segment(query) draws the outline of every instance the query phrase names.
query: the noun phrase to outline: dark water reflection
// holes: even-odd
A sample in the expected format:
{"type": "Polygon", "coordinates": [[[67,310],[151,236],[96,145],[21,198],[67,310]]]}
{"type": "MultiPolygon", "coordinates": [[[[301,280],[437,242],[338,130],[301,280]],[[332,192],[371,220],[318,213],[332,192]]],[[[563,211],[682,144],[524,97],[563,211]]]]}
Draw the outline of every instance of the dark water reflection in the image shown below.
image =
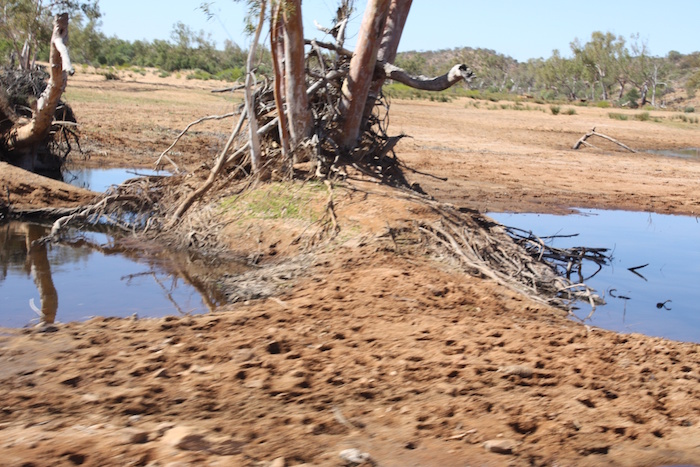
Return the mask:
{"type": "MultiPolygon", "coordinates": [[[[683,341],[700,342],[700,219],[693,217],[619,211],[582,210],[580,215],[557,216],[553,215],[490,213],[491,217],[505,225],[528,230],[541,237],[552,235],[580,234],[572,238],[556,238],[553,244],[558,247],[584,246],[608,248],[612,250],[612,263],[586,283],[605,296],[607,304],[598,308],[588,323],[600,327],[622,332],[636,332],[683,341]]],[[[583,307],[576,315],[584,319],[591,308],[583,307]]],[[[591,263],[587,272],[584,264],[584,275],[592,274],[598,267],[591,263]]]]}
{"type": "Polygon", "coordinates": [[[197,265],[188,259],[150,255],[126,256],[122,250],[113,248],[113,239],[104,234],[73,234],[74,245],[55,244],[31,246],[33,241],[44,236],[50,227],[32,223],[11,222],[0,225],[0,327],[18,327],[43,322],[84,320],[92,316],[130,316],[136,313],[140,317],[155,317],[188,313],[204,313],[223,303],[223,295],[194,279],[190,271],[197,265]]]}

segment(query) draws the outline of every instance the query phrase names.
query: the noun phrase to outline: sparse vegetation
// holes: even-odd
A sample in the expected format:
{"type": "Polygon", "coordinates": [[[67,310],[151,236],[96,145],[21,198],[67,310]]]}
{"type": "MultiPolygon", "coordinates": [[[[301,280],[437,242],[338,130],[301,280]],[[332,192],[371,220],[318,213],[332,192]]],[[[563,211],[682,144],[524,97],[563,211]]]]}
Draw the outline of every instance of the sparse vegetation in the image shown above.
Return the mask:
{"type": "Polygon", "coordinates": [[[559,115],[559,114],[561,111],[561,107],[557,105],[550,105],[549,108],[552,114],[555,115],[559,115]]]}
{"type": "Polygon", "coordinates": [[[244,195],[226,199],[221,202],[220,207],[223,212],[233,212],[242,218],[267,219],[294,219],[315,222],[321,217],[322,213],[315,208],[316,205],[322,206],[322,198],[326,190],[324,185],[320,183],[312,183],[296,184],[291,183],[273,183],[254,191],[246,192],[244,195]],[[315,199],[319,203],[312,203],[315,199]]]}
{"type": "Polygon", "coordinates": [[[611,113],[608,113],[609,118],[617,120],[625,121],[628,120],[628,115],[621,113],[613,112],[609,112],[611,113]]]}

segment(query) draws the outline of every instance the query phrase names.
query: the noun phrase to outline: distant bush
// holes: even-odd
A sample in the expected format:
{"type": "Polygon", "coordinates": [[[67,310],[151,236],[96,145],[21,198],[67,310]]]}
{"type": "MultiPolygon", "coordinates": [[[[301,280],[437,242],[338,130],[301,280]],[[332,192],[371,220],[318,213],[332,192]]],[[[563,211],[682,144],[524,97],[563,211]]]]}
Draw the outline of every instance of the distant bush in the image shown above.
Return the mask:
{"type": "Polygon", "coordinates": [[[576,109],[572,108],[567,108],[565,112],[566,115],[576,115],[577,113],[576,109]]]}
{"type": "Polygon", "coordinates": [[[186,79],[190,79],[207,80],[212,79],[212,75],[210,73],[200,69],[195,69],[194,71],[186,76],[186,79]]]}
{"type": "Polygon", "coordinates": [[[558,115],[561,111],[561,107],[557,105],[550,105],[549,108],[552,114],[554,115],[558,115]]]}
{"type": "Polygon", "coordinates": [[[481,94],[480,91],[476,90],[468,89],[470,90],[466,90],[465,95],[465,97],[473,99],[479,99],[481,98],[481,94]]]}
{"type": "Polygon", "coordinates": [[[634,118],[639,121],[649,121],[651,118],[649,112],[642,112],[640,113],[635,115],[634,118]]]}
{"type": "Polygon", "coordinates": [[[230,82],[234,82],[240,79],[244,76],[244,70],[241,66],[237,68],[230,68],[220,71],[215,74],[216,79],[230,82]]]}
{"type": "Polygon", "coordinates": [[[609,112],[611,113],[608,113],[609,118],[619,120],[624,121],[628,120],[628,116],[625,114],[613,112],[609,112]]]}
{"type": "Polygon", "coordinates": [[[606,109],[611,107],[611,103],[608,101],[600,101],[596,103],[596,107],[606,109]]]}
{"type": "Polygon", "coordinates": [[[686,106],[684,110],[685,113],[693,113],[695,112],[695,108],[692,106],[686,106]]]}
{"type": "Polygon", "coordinates": [[[103,73],[103,77],[104,76],[106,80],[118,80],[120,79],[118,74],[116,72],[110,71],[106,71],[108,72],[103,73]]]}

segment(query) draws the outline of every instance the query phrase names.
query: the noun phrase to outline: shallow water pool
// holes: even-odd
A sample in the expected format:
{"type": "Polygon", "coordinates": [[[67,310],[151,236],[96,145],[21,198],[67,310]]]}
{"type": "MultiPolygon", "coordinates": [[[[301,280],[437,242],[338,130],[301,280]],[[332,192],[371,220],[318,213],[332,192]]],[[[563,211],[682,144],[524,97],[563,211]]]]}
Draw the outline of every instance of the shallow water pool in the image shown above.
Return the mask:
{"type": "Polygon", "coordinates": [[[135,314],[141,317],[155,317],[207,312],[223,302],[223,296],[190,278],[184,262],[172,257],[157,257],[126,255],[112,248],[113,242],[108,235],[95,233],[70,235],[74,245],[56,244],[30,248],[31,242],[44,236],[49,230],[48,226],[23,222],[0,223],[0,327],[21,327],[44,322],[85,320],[93,316],[106,316],[127,317],[135,314]]]}
{"type": "Polygon", "coordinates": [[[78,187],[87,189],[98,192],[103,192],[113,185],[117,185],[129,179],[141,176],[161,175],[164,176],[171,175],[166,171],[157,171],[145,169],[121,168],[99,169],[92,168],[88,169],[84,168],[76,168],[63,171],[62,176],[65,182],[78,187]]]}
{"type": "MultiPolygon", "coordinates": [[[[625,211],[580,210],[580,214],[561,216],[557,215],[489,213],[492,218],[505,225],[531,231],[539,237],[556,235],[579,234],[572,238],[557,238],[553,240],[555,247],[579,246],[609,248],[612,255],[612,262],[586,283],[606,299],[606,305],[598,307],[593,315],[586,323],[607,329],[623,332],[635,332],[682,341],[700,342],[700,218],[625,211]]],[[[576,315],[583,320],[589,313],[590,308],[582,304],[576,315]]],[[[584,265],[584,275],[593,274],[597,269],[596,264],[584,265]]]]}

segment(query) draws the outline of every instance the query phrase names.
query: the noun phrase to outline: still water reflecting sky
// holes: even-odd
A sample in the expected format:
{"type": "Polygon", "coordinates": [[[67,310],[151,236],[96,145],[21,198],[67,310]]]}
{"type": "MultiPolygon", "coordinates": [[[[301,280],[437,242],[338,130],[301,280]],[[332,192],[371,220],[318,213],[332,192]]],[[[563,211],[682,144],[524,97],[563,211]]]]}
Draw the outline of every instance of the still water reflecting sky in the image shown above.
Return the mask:
{"type": "MultiPolygon", "coordinates": [[[[38,225],[16,222],[0,224],[0,327],[20,327],[38,322],[38,315],[35,309],[42,309],[47,301],[53,302],[51,295],[58,294],[58,308],[54,311],[56,320],[62,322],[81,320],[94,316],[115,316],[126,317],[137,313],[139,317],[156,317],[186,313],[200,313],[208,311],[220,301],[212,291],[200,290],[178,275],[168,272],[178,268],[168,259],[164,260],[146,257],[132,258],[117,254],[107,254],[85,246],[75,247],[59,244],[48,245],[44,251],[27,255],[27,238],[33,239],[28,232],[34,232],[38,225]]],[[[109,245],[109,238],[101,234],[88,234],[91,241],[109,245]]],[[[38,226],[43,230],[39,237],[46,234],[48,226],[38,226]]]]}
{"type": "MultiPolygon", "coordinates": [[[[553,235],[580,234],[576,237],[555,239],[553,244],[558,247],[588,246],[612,249],[612,263],[586,283],[605,297],[607,305],[598,307],[588,324],[622,332],[636,332],[683,341],[700,342],[700,221],[697,217],[664,215],[652,213],[593,210],[581,210],[581,214],[564,216],[531,214],[488,213],[493,218],[504,225],[529,230],[541,237],[553,235]],[[649,264],[637,271],[641,277],[627,269],[649,264]],[[665,307],[656,306],[666,301],[665,307]]],[[[584,275],[594,273],[598,266],[591,264],[583,268],[584,275]]],[[[584,319],[590,310],[583,305],[576,315],[584,319]]]]}

